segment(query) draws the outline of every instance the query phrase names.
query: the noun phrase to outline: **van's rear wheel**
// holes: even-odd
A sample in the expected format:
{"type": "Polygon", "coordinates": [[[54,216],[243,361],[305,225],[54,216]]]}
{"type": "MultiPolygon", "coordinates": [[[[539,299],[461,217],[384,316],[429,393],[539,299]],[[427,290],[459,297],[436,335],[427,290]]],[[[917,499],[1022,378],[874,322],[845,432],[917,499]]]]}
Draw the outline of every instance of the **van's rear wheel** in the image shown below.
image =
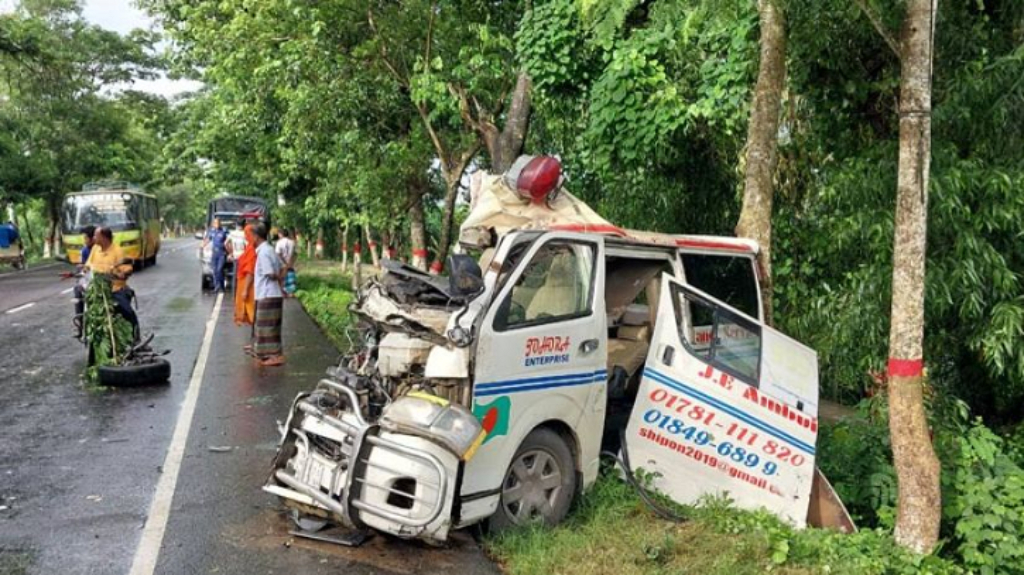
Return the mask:
{"type": "Polygon", "coordinates": [[[552,526],[563,520],[568,512],[576,490],[577,477],[570,448],[562,437],[550,429],[541,428],[533,431],[523,441],[516,453],[502,483],[499,505],[495,513],[489,520],[489,526],[492,530],[499,531],[536,522],[552,526]]]}

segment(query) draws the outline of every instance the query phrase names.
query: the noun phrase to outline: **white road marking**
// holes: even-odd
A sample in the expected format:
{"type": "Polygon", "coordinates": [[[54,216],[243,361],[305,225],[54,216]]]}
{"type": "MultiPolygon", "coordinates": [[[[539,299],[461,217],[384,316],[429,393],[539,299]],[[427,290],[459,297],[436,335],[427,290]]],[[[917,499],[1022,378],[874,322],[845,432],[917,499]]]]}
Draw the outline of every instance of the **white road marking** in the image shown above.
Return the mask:
{"type": "Polygon", "coordinates": [[[29,308],[34,306],[37,302],[31,302],[6,311],[6,314],[12,314],[29,308]]]}
{"type": "Polygon", "coordinates": [[[67,294],[73,291],[75,287],[71,287],[61,292],[61,295],[67,294]]]}
{"type": "Polygon", "coordinates": [[[224,294],[218,294],[213,311],[207,322],[204,336],[181,411],[178,418],[170,445],[162,467],[162,474],[158,482],[155,493],[129,575],[152,575],[155,571],[170,512],[177,481],[209,355],[217,320],[219,316],[224,294]]]}

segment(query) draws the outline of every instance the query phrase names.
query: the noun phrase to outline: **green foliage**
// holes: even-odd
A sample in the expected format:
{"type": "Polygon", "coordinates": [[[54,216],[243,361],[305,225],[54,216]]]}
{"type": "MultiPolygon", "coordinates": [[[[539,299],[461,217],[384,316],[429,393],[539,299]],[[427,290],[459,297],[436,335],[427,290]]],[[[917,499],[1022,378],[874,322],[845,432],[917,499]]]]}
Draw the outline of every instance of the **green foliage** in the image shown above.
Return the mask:
{"type": "Polygon", "coordinates": [[[110,277],[102,274],[95,274],[85,294],[86,310],[83,320],[83,331],[94,363],[86,370],[86,378],[89,383],[96,383],[99,367],[120,365],[134,340],[133,326],[117,312],[112,293],[110,277]]]}
{"type": "Polygon", "coordinates": [[[1024,573],[1024,471],[1004,450],[1004,442],[979,421],[970,426],[966,433],[955,438],[958,448],[954,459],[948,463],[947,483],[954,494],[944,504],[944,516],[954,523],[952,543],[965,566],[974,572],[987,575],[1002,574],[1012,575],[1024,573]]]}
{"type": "Polygon", "coordinates": [[[14,12],[0,16],[0,29],[9,49],[0,51],[0,163],[0,202],[25,202],[32,199],[43,199],[42,213],[49,222],[56,222],[62,197],[88,181],[104,179],[126,179],[150,185],[155,179],[154,169],[160,150],[161,117],[167,117],[167,103],[163,99],[134,92],[114,92],[113,85],[154,77],[161,63],[151,54],[157,35],[138,30],[124,36],[88,23],[82,18],[80,2],[71,0],[55,2],[27,1],[18,3],[14,12]]]}
{"type": "Polygon", "coordinates": [[[1007,455],[1011,457],[1018,467],[1024,468],[1024,422],[1018,424],[1005,435],[1006,447],[1007,455]]]}
{"type": "Polygon", "coordinates": [[[755,11],[750,3],[663,0],[651,3],[619,2],[578,4],[572,0],[549,0],[526,12],[517,33],[518,56],[535,81],[535,103],[531,129],[531,146],[561,156],[570,176],[570,188],[619,225],[644,229],[727,233],[735,221],[736,207],[731,200],[736,186],[733,160],[742,144],[738,138],[746,123],[747,101],[756,59],[755,11]]]}
{"type": "MultiPolygon", "coordinates": [[[[964,403],[933,395],[929,407],[936,451],[942,464],[942,536],[946,540],[939,553],[974,573],[1003,574],[1022,574],[1024,551],[1024,470],[1014,460],[1016,452],[1015,441],[1003,441],[979,421],[969,422],[969,411],[964,403]]],[[[819,464],[861,527],[892,530],[896,497],[885,402],[881,398],[862,403],[858,416],[821,429],[819,437],[819,464]]]]}
{"type": "Polygon", "coordinates": [[[834,425],[823,425],[819,431],[819,450],[822,455],[816,462],[835,489],[858,525],[892,527],[891,520],[896,503],[896,477],[891,458],[891,448],[885,414],[874,401],[865,401],[861,407],[861,417],[848,419],[834,425]]]}

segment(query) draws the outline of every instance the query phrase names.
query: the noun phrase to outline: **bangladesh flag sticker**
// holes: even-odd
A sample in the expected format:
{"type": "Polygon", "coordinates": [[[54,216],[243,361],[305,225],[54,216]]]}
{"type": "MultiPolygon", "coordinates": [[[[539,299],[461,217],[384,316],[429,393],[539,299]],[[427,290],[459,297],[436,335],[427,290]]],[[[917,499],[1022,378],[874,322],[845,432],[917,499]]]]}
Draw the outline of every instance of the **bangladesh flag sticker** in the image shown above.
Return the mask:
{"type": "Polygon", "coordinates": [[[475,403],[473,410],[473,414],[480,421],[483,428],[487,434],[483,443],[485,444],[497,436],[507,435],[511,404],[510,398],[506,396],[502,396],[489,403],[485,404],[475,403]]]}

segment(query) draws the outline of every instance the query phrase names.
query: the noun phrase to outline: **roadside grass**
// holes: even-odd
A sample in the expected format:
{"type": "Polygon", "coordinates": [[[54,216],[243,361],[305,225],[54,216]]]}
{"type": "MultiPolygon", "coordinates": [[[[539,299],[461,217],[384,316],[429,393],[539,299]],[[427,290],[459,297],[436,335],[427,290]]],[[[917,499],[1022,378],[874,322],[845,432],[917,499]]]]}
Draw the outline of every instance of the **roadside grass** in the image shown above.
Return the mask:
{"type": "Polygon", "coordinates": [[[659,518],[639,499],[633,488],[606,470],[596,484],[582,497],[565,522],[555,528],[533,527],[484,538],[484,547],[509,575],[661,575],[665,574],[748,575],[772,572],[787,575],[819,574],[862,575],[962,573],[960,569],[948,561],[932,556],[916,556],[899,549],[888,532],[864,530],[852,535],[816,529],[795,530],[768,513],[736,510],[725,499],[709,499],[697,507],[677,506],[662,498],[661,503],[682,513],[688,520],[677,524],[659,518]]]}
{"type": "Polygon", "coordinates": [[[8,549],[0,548],[0,575],[26,575],[35,562],[35,553],[27,550],[19,549],[8,549]]]}
{"type": "Polygon", "coordinates": [[[485,547],[506,573],[513,575],[656,575],[672,573],[751,575],[771,570],[781,574],[802,574],[815,572],[801,567],[777,566],[772,562],[773,542],[766,535],[759,533],[733,535],[717,532],[704,522],[693,520],[677,524],[659,519],[647,509],[631,488],[616,477],[605,474],[582,499],[564,523],[552,529],[536,527],[509,532],[485,540],[485,547]]]}

